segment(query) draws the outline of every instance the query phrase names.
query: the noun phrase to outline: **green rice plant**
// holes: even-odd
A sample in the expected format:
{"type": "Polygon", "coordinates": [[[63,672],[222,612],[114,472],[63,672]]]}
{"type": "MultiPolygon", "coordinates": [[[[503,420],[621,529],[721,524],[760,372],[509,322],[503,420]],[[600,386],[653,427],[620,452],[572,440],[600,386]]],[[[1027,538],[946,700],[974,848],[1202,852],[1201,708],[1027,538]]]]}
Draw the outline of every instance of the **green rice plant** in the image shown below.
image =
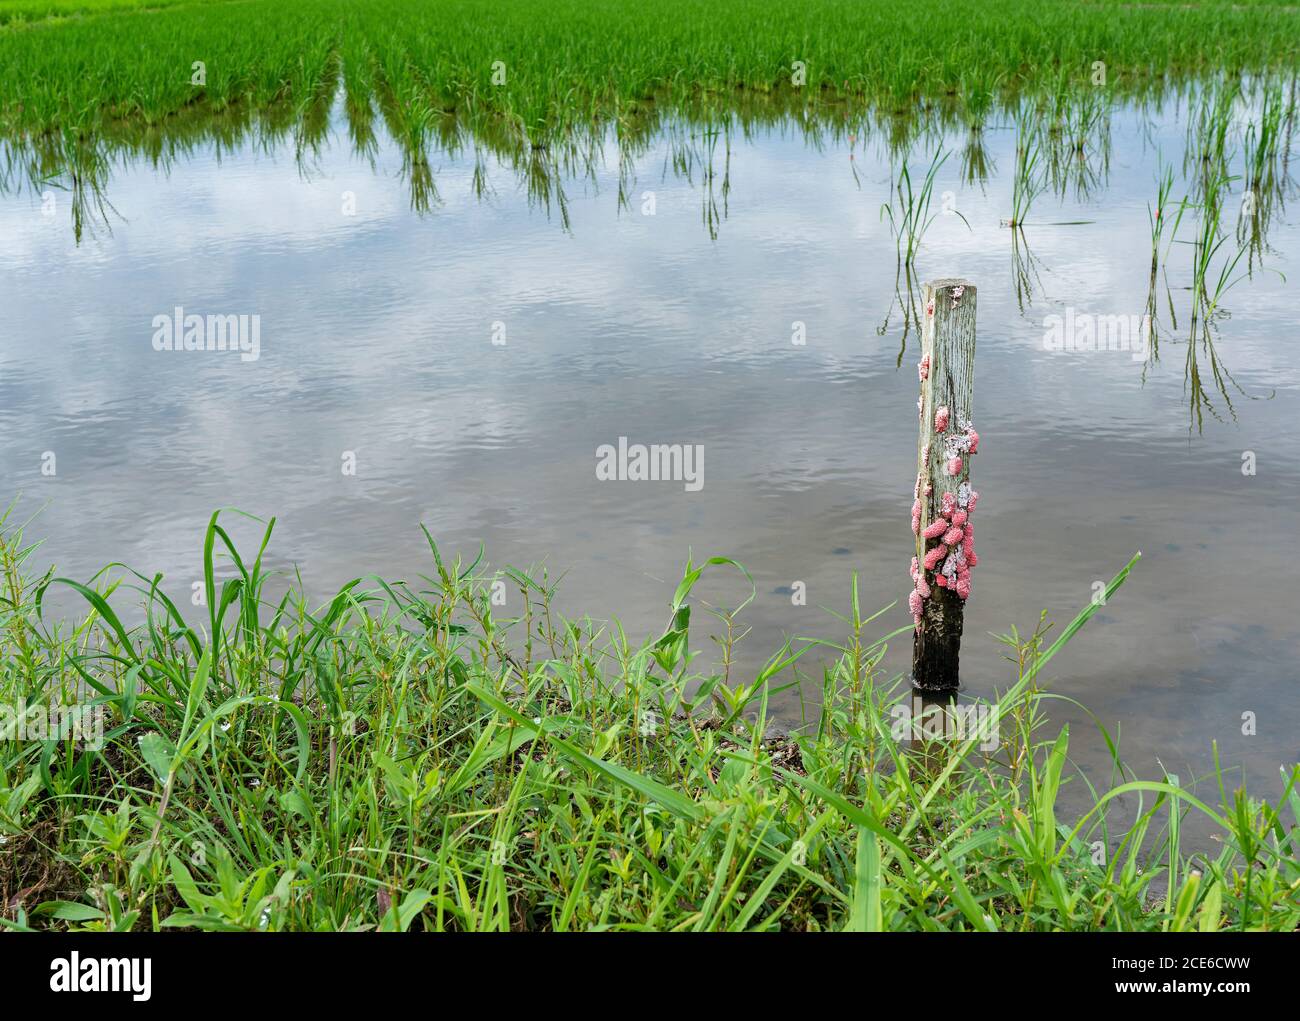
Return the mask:
{"type": "MultiPolygon", "coordinates": [[[[625,0],[595,6],[565,0],[542,15],[521,0],[268,0],[173,2],[162,0],[9,0],[0,10],[42,20],[0,24],[0,137],[22,147],[35,146],[48,133],[64,129],[95,146],[146,145],[139,129],[190,130],[199,118],[265,115],[279,107],[311,113],[324,66],[343,66],[353,112],[363,109],[363,90],[422,103],[484,139],[495,133],[538,144],[644,120],[646,131],[660,115],[709,120],[724,111],[798,117],[828,126],[844,118],[846,109],[868,110],[906,124],[920,105],[971,128],[984,124],[997,105],[1044,93],[1061,111],[1073,146],[1100,130],[1103,102],[1180,86],[1227,67],[1265,77],[1291,65],[1299,28],[1269,17],[1267,8],[1170,10],[1148,6],[1117,18],[1106,7],[1040,6],[1027,0],[976,0],[963,11],[963,33],[948,36],[936,52],[910,29],[917,19],[944,17],[943,4],[930,0],[905,12],[886,3],[819,0],[793,7],[763,0],[760,32],[751,4],[669,0],[651,13],[625,0]],[[1106,52],[1111,82],[1106,91],[1075,91],[1073,69],[1106,52]],[[199,83],[186,71],[198,60],[207,70],[199,83]]],[[[1229,103],[1204,112],[1218,126],[1229,103]]]]}
{"type": "Polygon", "coordinates": [[[1222,204],[1232,179],[1220,177],[1204,185],[1204,198],[1198,209],[1199,214],[1197,235],[1193,240],[1192,286],[1194,299],[1192,319],[1210,320],[1220,308],[1224,294],[1244,277],[1234,274],[1247,249],[1238,247],[1235,252],[1228,252],[1216,267],[1214,260],[1230,237],[1222,230],[1222,204]]]}
{"type": "Polygon", "coordinates": [[[1176,213],[1171,213],[1173,181],[1173,168],[1165,167],[1157,175],[1157,196],[1154,208],[1148,203],[1148,215],[1151,238],[1151,258],[1146,307],[1146,318],[1149,325],[1149,345],[1147,365],[1155,364],[1159,359],[1158,334],[1158,279],[1162,257],[1161,248],[1165,233],[1172,219],[1171,236],[1175,235],[1185,207],[1185,202],[1179,204],[1176,213]]]}
{"type": "Polygon", "coordinates": [[[975,67],[961,69],[958,79],[958,90],[969,130],[979,132],[994,109],[997,98],[1004,86],[1007,76],[1004,70],[986,69],[982,64],[975,67]]]}
{"type": "Polygon", "coordinates": [[[1250,252],[1249,270],[1255,261],[1263,259],[1268,234],[1274,211],[1284,205],[1287,185],[1285,166],[1280,154],[1288,149],[1283,126],[1287,118],[1280,84],[1268,83],[1263,86],[1259,118],[1248,125],[1244,137],[1244,190],[1238,217],[1237,238],[1250,252]]]}
{"type": "Polygon", "coordinates": [[[1041,174],[1040,163],[1042,149],[1038,131],[1030,125],[1027,116],[1018,119],[1015,174],[1013,179],[1012,212],[1010,218],[1002,222],[1016,231],[1023,228],[1033,203],[1047,186],[1041,174]]]}
{"type": "MultiPolygon", "coordinates": [[[[1145,320],[1148,332],[1148,349],[1143,371],[1143,382],[1148,370],[1160,361],[1159,345],[1161,331],[1158,287],[1162,268],[1167,259],[1187,204],[1185,197],[1175,208],[1172,201],[1174,179],[1172,167],[1164,166],[1156,175],[1157,191],[1155,205],[1148,204],[1148,216],[1151,239],[1151,258],[1145,314],[1145,320]],[[1167,231],[1171,240],[1162,247],[1167,231]]],[[[1176,327],[1176,316],[1166,270],[1164,274],[1166,299],[1169,307],[1171,323],[1176,327]]]]}
{"type": "Polygon", "coordinates": [[[1046,127],[1039,132],[1044,176],[1049,186],[1063,199],[1071,188],[1078,199],[1087,199],[1102,185],[1109,171],[1110,143],[1109,97],[1097,87],[1071,87],[1054,98],[1054,108],[1046,127]]]}
{"type": "Polygon", "coordinates": [[[1240,96],[1240,84],[1235,80],[1208,84],[1193,103],[1188,125],[1189,140],[1187,145],[1184,170],[1196,184],[1193,194],[1196,201],[1205,204],[1215,202],[1217,190],[1230,175],[1230,164],[1232,159],[1231,134],[1234,111],[1240,96]]]}
{"type": "Polygon", "coordinates": [[[1256,192],[1263,192],[1271,189],[1276,182],[1276,165],[1279,153],[1283,119],[1283,103],[1280,84],[1272,84],[1263,89],[1262,105],[1258,120],[1248,125],[1244,145],[1246,171],[1245,178],[1246,188],[1256,192]]]}
{"type": "Polygon", "coordinates": [[[1087,89],[1076,93],[1075,101],[1069,108],[1066,130],[1068,141],[1076,154],[1083,155],[1095,138],[1105,139],[1107,135],[1106,105],[1103,96],[1095,89],[1087,89]]]}
{"type": "MultiPolygon", "coordinates": [[[[1169,214],[1173,184],[1173,168],[1165,167],[1157,175],[1157,196],[1155,208],[1148,204],[1148,214],[1151,237],[1151,279],[1153,288],[1160,261],[1161,241],[1170,222],[1169,214]]],[[[1172,233],[1176,233],[1178,222],[1185,206],[1181,204],[1174,218],[1172,233]]]]}
{"type": "MultiPolygon", "coordinates": [[[[1189,399],[1190,425],[1202,430],[1205,411],[1219,418],[1202,373],[1202,359],[1206,360],[1213,385],[1229,414],[1235,419],[1232,392],[1248,397],[1219,357],[1215,344],[1216,319],[1222,315],[1222,302],[1227,292],[1245,277],[1237,270],[1249,247],[1244,244],[1225,250],[1229,237],[1222,228],[1223,201],[1232,180],[1222,177],[1201,183],[1203,201],[1197,205],[1187,195],[1180,201],[1169,228],[1170,240],[1165,252],[1165,261],[1175,242],[1191,245],[1190,319],[1185,362],[1185,385],[1189,399]],[[1180,241],[1178,233],[1185,214],[1191,211],[1197,212],[1196,235],[1189,241],[1180,241]]],[[[1149,295],[1148,308],[1152,325],[1152,348],[1154,357],[1156,332],[1153,295],[1149,295]]],[[[1160,200],[1162,211],[1168,197],[1168,181],[1162,182],[1160,200]]],[[[1153,245],[1158,244],[1159,236],[1153,232],[1153,245]]],[[[1174,315],[1171,297],[1170,304],[1171,320],[1174,315]]]]}
{"type": "MultiPolygon", "coordinates": [[[[880,212],[880,219],[888,218],[895,240],[900,267],[913,265],[924,235],[939,214],[930,212],[935,178],[949,154],[940,150],[935,155],[918,190],[914,188],[907,162],[903,163],[894,189],[898,210],[896,215],[892,202],[883,203],[880,212]]],[[[953,212],[970,229],[969,223],[961,213],[954,208],[953,212]]]]}
{"type": "Polygon", "coordinates": [[[972,127],[968,132],[966,144],[963,148],[961,172],[963,181],[968,185],[978,184],[982,187],[996,170],[996,165],[989,154],[983,133],[979,128],[972,127]]]}

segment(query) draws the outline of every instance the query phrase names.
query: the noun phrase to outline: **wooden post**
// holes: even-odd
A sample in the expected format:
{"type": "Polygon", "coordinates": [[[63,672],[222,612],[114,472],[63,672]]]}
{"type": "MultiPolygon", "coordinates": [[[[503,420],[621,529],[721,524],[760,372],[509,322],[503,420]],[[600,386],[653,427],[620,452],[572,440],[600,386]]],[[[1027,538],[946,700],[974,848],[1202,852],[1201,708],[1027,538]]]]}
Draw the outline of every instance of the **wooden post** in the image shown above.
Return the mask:
{"type": "Polygon", "coordinates": [[[914,592],[910,602],[916,622],[913,656],[913,686],[923,692],[953,692],[959,687],[959,656],[964,604],[970,590],[970,568],[974,567],[973,530],[968,528],[976,497],[970,487],[970,461],[980,442],[972,424],[976,307],[976,287],[964,279],[941,279],[924,284],[921,341],[918,460],[913,522],[916,557],[914,592]]]}

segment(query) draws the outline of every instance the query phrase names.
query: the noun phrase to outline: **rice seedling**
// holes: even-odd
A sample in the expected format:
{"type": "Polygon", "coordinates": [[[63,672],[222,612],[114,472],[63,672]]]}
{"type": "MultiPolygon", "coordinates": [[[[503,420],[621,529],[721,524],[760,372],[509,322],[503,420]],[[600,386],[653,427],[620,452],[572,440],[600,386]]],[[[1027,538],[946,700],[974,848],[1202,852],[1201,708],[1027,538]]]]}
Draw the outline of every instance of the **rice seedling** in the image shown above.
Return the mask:
{"type": "Polygon", "coordinates": [[[1077,156],[1082,156],[1094,141],[1099,139],[1103,144],[1108,137],[1106,107],[1103,97],[1095,90],[1077,92],[1075,101],[1070,105],[1067,119],[1066,130],[1067,139],[1077,156]]]}
{"type": "Polygon", "coordinates": [[[1233,81],[1209,85],[1203,91],[1193,109],[1188,126],[1189,139],[1186,149],[1184,172],[1195,182],[1194,200],[1204,203],[1214,201],[1213,190],[1221,186],[1220,181],[1230,176],[1230,164],[1232,159],[1231,132],[1234,111],[1240,95],[1239,82],[1233,81]]]}
{"type": "MultiPolygon", "coordinates": [[[[1148,203],[1148,216],[1151,235],[1151,275],[1153,283],[1161,260],[1161,242],[1171,221],[1169,213],[1174,181],[1172,168],[1166,166],[1157,173],[1157,196],[1154,208],[1148,203]]],[[[1186,205],[1183,201],[1172,218],[1171,235],[1176,235],[1179,222],[1186,205]]]]}
{"type": "Polygon", "coordinates": [[[1046,187],[1040,167],[1041,145],[1038,132],[1029,123],[1025,116],[1018,120],[1015,175],[1013,179],[1012,212],[1010,218],[1003,221],[1003,225],[1017,231],[1023,228],[1033,203],[1046,187]]]}
{"type": "Polygon", "coordinates": [[[1199,213],[1197,236],[1192,240],[1193,250],[1192,277],[1193,303],[1192,319],[1211,320],[1220,307],[1221,300],[1226,291],[1243,278],[1234,274],[1246,250],[1243,246],[1228,253],[1216,268],[1215,258],[1229,237],[1222,229],[1222,204],[1232,179],[1220,177],[1203,184],[1203,201],[1197,208],[1199,213]]]}
{"type": "MultiPolygon", "coordinates": [[[[597,7],[567,1],[541,18],[528,4],[459,0],[298,0],[170,3],[165,0],[18,0],[3,9],[26,17],[65,12],[75,15],[0,26],[0,136],[29,140],[62,126],[97,140],[132,122],[161,125],[178,116],[311,102],[325,62],[344,65],[355,104],[363,87],[426,100],[431,107],[484,130],[501,120],[539,142],[621,118],[628,109],[658,109],[689,117],[745,103],[763,104],[829,121],[847,102],[886,114],[915,111],[918,99],[952,109],[954,96],[967,127],[984,123],[996,103],[1041,90],[1065,89],[1072,69],[1104,51],[1111,71],[1106,97],[1150,89],[1153,81],[1184,81],[1225,64],[1260,74],[1289,65],[1297,30],[1268,18],[1265,9],[1169,11],[1143,7],[1118,20],[1102,8],[1034,5],[1027,0],[977,0],[965,13],[966,30],[934,54],[910,29],[914,17],[943,16],[943,6],[931,0],[907,13],[883,4],[817,0],[796,8],[765,3],[760,32],[748,4],[726,3],[703,8],[689,0],[671,0],[652,14],[624,1],[597,7]],[[836,30],[818,33],[816,52],[806,52],[809,26],[834,25],[836,30]]],[[[1091,85],[1076,102],[1079,129],[1089,130],[1103,100],[1091,85]]]]}
{"type": "MultiPolygon", "coordinates": [[[[1093,168],[1089,153],[1075,150],[1051,120],[1042,120],[1030,106],[1024,105],[1016,113],[1016,161],[1013,184],[1011,217],[1002,219],[1002,225],[1018,231],[1028,224],[1029,212],[1035,201],[1052,186],[1063,200],[1068,185],[1073,181],[1077,197],[1086,198],[1103,180],[1108,167],[1108,144],[1099,148],[1096,154],[1100,166],[1093,168]]],[[[1093,221],[1077,220],[1073,221],[1057,221],[1039,225],[1062,226],[1082,225],[1093,221]]]]}
{"type": "Polygon", "coordinates": [[[1246,132],[1244,145],[1246,169],[1245,182],[1247,189],[1258,193],[1269,190],[1276,184],[1277,178],[1276,168],[1283,117],[1283,106],[1280,86],[1275,84],[1263,90],[1262,105],[1258,119],[1249,125],[1246,132]]]}
{"type": "Polygon", "coordinates": [[[1237,238],[1249,249],[1248,272],[1253,272],[1256,260],[1263,261],[1269,230],[1275,210],[1284,207],[1288,184],[1285,164],[1283,130],[1287,118],[1280,85],[1274,83],[1263,86],[1259,117],[1248,125],[1244,137],[1244,188],[1238,215],[1237,238]]]}
{"type": "Polygon", "coordinates": [[[1158,360],[1157,320],[1158,316],[1157,285],[1162,256],[1161,247],[1165,232],[1172,220],[1171,236],[1176,236],[1182,214],[1186,207],[1185,203],[1180,203],[1176,213],[1171,216],[1171,198],[1174,180],[1172,168],[1166,167],[1157,176],[1157,196],[1154,208],[1148,203],[1148,216],[1151,235],[1151,259],[1146,310],[1147,320],[1150,325],[1150,344],[1148,365],[1158,360]]]}
{"type": "MultiPolygon", "coordinates": [[[[1163,259],[1167,259],[1168,251],[1172,244],[1166,246],[1162,254],[1162,242],[1168,229],[1171,237],[1175,237],[1186,205],[1185,199],[1178,204],[1176,211],[1172,210],[1172,193],[1174,181],[1173,169],[1165,165],[1156,175],[1157,191],[1155,205],[1148,204],[1148,216],[1151,239],[1151,258],[1145,314],[1148,331],[1148,353],[1143,369],[1143,379],[1145,383],[1147,370],[1159,362],[1159,316],[1158,285],[1163,259]]],[[[1165,290],[1170,307],[1171,321],[1176,325],[1171,293],[1165,273],[1165,290]]]]}
{"type": "Polygon", "coordinates": [[[968,131],[966,144],[963,148],[961,171],[963,181],[968,185],[979,184],[982,188],[992,174],[996,172],[996,164],[989,155],[982,130],[977,127],[973,127],[968,131]]]}
{"type": "MultiPolygon", "coordinates": [[[[894,189],[898,210],[896,215],[892,203],[883,203],[880,212],[880,219],[888,218],[895,240],[900,267],[913,265],[924,235],[940,213],[930,213],[936,175],[949,155],[941,150],[936,153],[919,188],[914,188],[907,162],[903,162],[894,189]]],[[[969,223],[961,212],[954,209],[953,213],[970,229],[969,223]]]]}
{"type": "MultiPolygon", "coordinates": [[[[822,0],[793,11],[774,6],[757,36],[743,6],[721,5],[704,11],[686,0],[672,0],[663,18],[650,18],[631,5],[567,6],[542,23],[525,4],[493,5],[487,14],[481,0],[404,0],[163,3],[115,16],[114,0],[47,0],[44,9],[89,12],[0,28],[0,145],[7,161],[33,171],[4,177],[5,188],[42,187],[52,179],[71,191],[72,155],[50,141],[66,132],[78,140],[84,164],[142,157],[155,160],[210,139],[225,144],[239,131],[265,145],[291,131],[304,160],[325,132],[330,86],[341,79],[349,133],[360,153],[373,155],[375,110],[404,152],[412,208],[423,212],[439,206],[435,155],[471,144],[511,165],[533,203],[567,217],[558,151],[590,152],[614,129],[619,145],[633,151],[668,123],[797,123],[809,137],[857,118],[880,118],[900,159],[923,137],[941,140],[945,129],[962,124],[969,133],[962,155],[963,179],[983,182],[990,170],[979,132],[996,109],[1046,109],[1050,147],[1037,159],[1050,184],[1087,194],[1109,163],[1104,103],[1179,87],[1228,60],[1266,83],[1291,51],[1285,30],[1251,36],[1260,14],[1239,11],[1226,23],[1214,12],[1136,11],[1123,28],[1102,12],[1035,9],[1017,20],[1022,0],[982,0],[970,14],[972,28],[939,53],[921,52],[901,13],[882,6],[822,0]],[[1111,83],[1103,90],[1077,80],[1078,57],[1105,43],[1111,83]],[[838,30],[819,39],[816,60],[801,60],[803,78],[795,85],[789,62],[811,24],[834,23],[838,30]],[[1162,47],[1167,63],[1155,68],[1137,38],[1162,47]],[[554,52],[565,55],[561,66],[545,63],[554,52]],[[746,39],[739,52],[724,39],[746,39]],[[881,31],[894,18],[899,31],[881,31]]],[[[73,198],[79,227],[102,215],[94,179],[73,198]]],[[[704,226],[714,232],[727,201],[704,197],[704,226]]],[[[1219,124],[1228,105],[1222,87],[1200,115],[1219,124]]],[[[481,175],[475,176],[475,192],[488,193],[481,175]]]]}
{"type": "MultiPolygon", "coordinates": [[[[1223,315],[1222,302],[1227,292],[1246,276],[1237,269],[1248,251],[1248,244],[1240,244],[1234,249],[1223,249],[1231,237],[1222,228],[1223,202],[1233,179],[1221,176],[1213,179],[1201,179],[1198,186],[1203,199],[1198,205],[1185,196],[1180,202],[1169,229],[1170,239],[1164,258],[1175,243],[1190,244],[1192,254],[1189,290],[1191,297],[1185,369],[1185,386],[1189,397],[1190,423],[1201,431],[1207,410],[1216,420],[1220,418],[1209,396],[1202,373],[1201,357],[1207,357],[1211,380],[1230,416],[1236,418],[1231,391],[1249,397],[1220,359],[1215,346],[1216,320],[1223,315]],[[1196,235],[1189,241],[1179,241],[1178,230],[1187,211],[1197,212],[1196,235]]],[[[1158,202],[1161,215],[1168,202],[1172,182],[1167,174],[1161,182],[1158,202]]],[[[1158,229],[1153,220],[1153,282],[1156,253],[1167,217],[1160,215],[1158,229]]],[[[1154,357],[1155,348],[1154,282],[1147,301],[1154,357]]],[[[1171,297],[1170,314],[1174,317],[1171,297]]]]}
{"type": "Polygon", "coordinates": [[[1045,175],[1053,191],[1063,199],[1071,188],[1078,199],[1086,199],[1105,184],[1110,162],[1110,123],[1106,99],[1096,89],[1074,90],[1058,100],[1057,121],[1044,133],[1043,158],[1045,175]]]}
{"type": "Polygon", "coordinates": [[[999,95],[1003,88],[1006,77],[1006,71],[987,69],[980,66],[975,68],[962,69],[959,75],[957,91],[961,98],[963,111],[969,130],[980,131],[994,109],[999,95]]]}

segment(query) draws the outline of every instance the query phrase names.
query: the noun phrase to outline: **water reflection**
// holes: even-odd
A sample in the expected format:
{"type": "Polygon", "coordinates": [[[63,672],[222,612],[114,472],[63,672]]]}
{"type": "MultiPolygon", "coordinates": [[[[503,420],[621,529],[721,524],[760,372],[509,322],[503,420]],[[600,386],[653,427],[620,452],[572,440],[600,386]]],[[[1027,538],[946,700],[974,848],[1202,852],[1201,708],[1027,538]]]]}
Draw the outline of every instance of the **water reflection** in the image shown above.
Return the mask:
{"type": "MultiPolygon", "coordinates": [[[[456,110],[351,85],[345,76],[303,107],[121,127],[110,141],[54,137],[6,143],[0,233],[0,299],[7,325],[0,351],[0,472],[41,514],[42,554],[79,578],[116,559],[184,583],[193,578],[197,535],[217,505],[280,517],[273,570],[302,569],[310,592],[329,592],[354,576],[412,577],[424,569],[423,521],[447,550],[486,551],[494,564],[550,564],[568,612],[619,611],[631,635],[658,629],[686,552],[730,554],[753,571],[759,595],[746,610],[757,666],[788,636],[839,636],[817,607],[844,609],[850,572],[860,574],[868,607],[890,606],[906,593],[907,508],[914,474],[916,377],[911,366],[921,281],[950,273],[980,281],[978,380],[983,565],[968,615],[962,670],[973,695],[991,697],[1007,666],[980,636],[1051,609],[1068,617],[1137,548],[1143,568],[1061,658],[1053,683],[1110,721],[1125,718],[1127,750],[1173,762],[1199,757],[1248,708],[1264,720],[1286,710],[1299,649],[1285,587],[1247,521],[1284,535],[1300,527],[1291,432],[1300,356],[1279,341],[1294,317],[1279,261],[1299,240],[1285,213],[1291,102],[1285,91],[1275,132],[1260,93],[1167,96],[1130,106],[987,105],[976,123],[957,105],[868,117],[844,107],[763,106],[668,116],[647,104],[582,133],[548,139],[503,120],[468,125],[456,110]],[[177,305],[263,314],[264,356],[256,364],[153,352],[149,319],[177,305]],[[700,443],[707,449],[705,490],[595,483],[592,452],[618,439],[700,443]],[[1151,342],[1143,360],[1126,351],[1048,352],[1044,318],[1068,311],[1151,316],[1151,342]],[[930,168],[944,151],[955,154],[935,172],[930,227],[908,260],[880,213],[905,166],[930,168]],[[1231,109],[1227,180],[1181,159],[1189,118],[1210,124],[1231,109]],[[1018,175],[1034,215],[1008,229],[1018,175]],[[58,192],[58,219],[39,215],[44,191],[58,192]],[[1250,182],[1260,190],[1246,220],[1238,200],[1250,182]],[[1242,475],[1242,451],[1258,454],[1259,476],[1242,475]],[[57,453],[58,475],[40,475],[42,452],[57,453]],[[785,591],[804,582],[809,605],[794,607],[785,591]],[[342,191],[356,193],[358,215],[340,215],[342,191]],[[356,455],[357,475],[340,474],[341,453],[356,455]],[[1030,177],[1021,144],[1042,152],[1030,177]]],[[[1293,753],[1288,733],[1223,747],[1262,776],[1293,753]]],[[[890,648],[883,667],[905,674],[909,648],[890,648]]],[[[796,721],[798,700],[787,692],[778,712],[796,721]]],[[[735,605],[728,592],[700,591],[714,605],[735,605]]],[[[907,623],[896,605],[881,629],[907,623]]]]}

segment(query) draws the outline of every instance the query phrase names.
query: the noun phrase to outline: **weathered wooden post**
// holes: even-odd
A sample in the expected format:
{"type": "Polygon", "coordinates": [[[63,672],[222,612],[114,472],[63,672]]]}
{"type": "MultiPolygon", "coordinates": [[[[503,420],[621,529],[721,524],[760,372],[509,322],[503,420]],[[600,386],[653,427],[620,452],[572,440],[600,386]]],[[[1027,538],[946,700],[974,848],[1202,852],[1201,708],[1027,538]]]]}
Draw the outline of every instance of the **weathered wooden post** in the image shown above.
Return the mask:
{"type": "Polygon", "coordinates": [[[970,593],[970,571],[976,564],[972,518],[978,496],[970,487],[970,460],[978,450],[979,438],[972,425],[973,371],[975,350],[976,288],[967,280],[941,278],[923,286],[924,310],[921,333],[918,463],[912,521],[916,556],[912,563],[913,591],[908,601],[914,617],[913,686],[923,692],[954,692],[959,686],[959,656],[964,604],[970,593]]]}

